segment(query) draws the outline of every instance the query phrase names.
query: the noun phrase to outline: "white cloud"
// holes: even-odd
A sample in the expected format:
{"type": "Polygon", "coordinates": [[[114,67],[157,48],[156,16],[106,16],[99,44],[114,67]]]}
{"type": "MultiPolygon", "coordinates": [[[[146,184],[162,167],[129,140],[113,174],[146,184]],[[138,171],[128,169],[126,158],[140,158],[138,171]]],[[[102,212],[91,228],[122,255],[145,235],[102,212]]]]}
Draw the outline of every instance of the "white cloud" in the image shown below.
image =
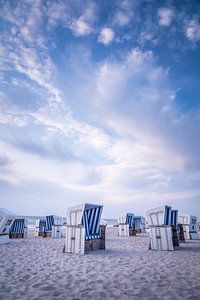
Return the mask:
{"type": "Polygon", "coordinates": [[[37,123],[43,125],[49,130],[72,138],[76,141],[74,142],[91,147],[98,150],[103,150],[110,146],[110,141],[109,137],[105,134],[103,130],[97,127],[90,125],[85,122],[80,122],[74,119],[71,113],[68,109],[61,106],[57,106],[56,108],[48,107],[43,108],[37,111],[29,114],[35,119],[37,123]]]}
{"type": "Polygon", "coordinates": [[[158,10],[158,13],[159,21],[158,21],[160,26],[164,26],[167,27],[171,25],[173,18],[175,15],[174,10],[169,8],[163,7],[158,10]]]}
{"type": "Polygon", "coordinates": [[[18,107],[10,103],[9,100],[6,95],[2,92],[0,92],[0,124],[4,124],[12,126],[23,127],[27,126],[30,122],[31,117],[27,115],[27,112],[19,109],[18,107]]]}
{"type": "MultiPolygon", "coordinates": [[[[114,60],[105,62],[100,66],[96,76],[96,82],[91,83],[94,93],[87,96],[93,100],[93,106],[94,110],[98,110],[98,120],[102,125],[112,129],[117,136],[108,153],[113,155],[111,159],[119,161],[121,156],[124,163],[129,161],[132,157],[136,164],[140,162],[147,166],[150,161],[154,167],[176,171],[184,170],[190,164],[194,166],[197,156],[196,147],[190,146],[186,141],[190,136],[183,138],[185,129],[190,124],[199,124],[199,118],[194,119],[191,117],[182,119],[181,115],[176,110],[175,92],[170,86],[168,80],[168,75],[166,70],[158,66],[152,52],[146,51],[146,52],[138,48],[131,50],[127,55],[122,58],[120,63],[114,60]],[[123,136],[124,141],[129,139],[133,141],[132,146],[124,146],[124,143],[119,142],[123,136]],[[126,155],[119,154],[122,147],[129,149],[126,155]],[[145,152],[140,151],[142,146],[145,152]],[[139,153],[144,153],[140,158],[139,153]],[[135,154],[133,150],[137,150],[135,154]],[[173,160],[170,159],[173,155],[173,160]]],[[[191,130],[189,135],[194,136],[193,142],[200,143],[195,132],[190,125],[191,130]]]]}
{"type": "Polygon", "coordinates": [[[113,42],[115,37],[115,35],[114,31],[110,28],[109,28],[105,27],[107,28],[103,28],[100,33],[98,40],[99,42],[105,44],[103,45],[107,45],[113,42]]]}
{"type": "Polygon", "coordinates": [[[153,56],[153,54],[151,50],[146,51],[142,51],[138,48],[133,48],[128,54],[126,58],[127,65],[128,64],[132,64],[133,66],[138,65],[143,65],[145,61],[146,62],[152,60],[153,56]]]}
{"type": "Polygon", "coordinates": [[[61,162],[55,161],[51,159],[47,159],[39,157],[13,147],[7,143],[0,141],[0,155],[6,153],[7,157],[11,159],[11,163],[5,168],[4,173],[0,175],[0,180],[5,180],[13,184],[19,185],[23,184],[27,182],[31,183],[36,183],[40,182],[50,184],[72,190],[79,189],[79,191],[88,189],[84,183],[85,179],[91,174],[91,170],[90,166],[87,166],[80,163],[65,162],[61,162]]]}
{"type": "Polygon", "coordinates": [[[92,31],[92,29],[90,25],[85,21],[80,18],[76,20],[75,19],[71,27],[73,31],[76,36],[82,36],[90,34],[92,31]]]}
{"type": "Polygon", "coordinates": [[[192,41],[199,41],[200,39],[200,24],[199,22],[195,20],[191,20],[187,25],[185,32],[187,38],[192,41]]]}
{"type": "Polygon", "coordinates": [[[119,25],[120,26],[124,26],[126,25],[130,22],[131,16],[126,13],[122,11],[118,11],[115,16],[114,19],[115,23],[119,25]]]}
{"type": "Polygon", "coordinates": [[[26,75],[32,80],[34,81],[40,86],[44,88],[50,93],[52,102],[61,102],[62,98],[61,94],[59,90],[56,86],[54,82],[54,75],[56,72],[56,68],[51,59],[48,55],[42,59],[38,55],[37,51],[33,49],[27,48],[21,48],[23,49],[18,49],[18,54],[14,53],[9,54],[11,59],[12,57],[12,63],[14,64],[17,71],[26,75]]]}
{"type": "Polygon", "coordinates": [[[75,35],[78,36],[83,36],[88,35],[94,31],[94,26],[93,24],[96,19],[96,7],[94,3],[89,3],[89,5],[86,5],[86,8],[84,8],[84,11],[82,15],[78,18],[76,18],[72,19],[72,24],[70,27],[75,35]]]}
{"type": "Polygon", "coordinates": [[[70,9],[69,9],[67,1],[60,1],[56,2],[52,1],[48,1],[46,5],[47,5],[47,9],[46,12],[48,19],[48,25],[49,29],[53,29],[52,28],[61,24],[67,27],[69,26],[71,22],[70,9]]]}

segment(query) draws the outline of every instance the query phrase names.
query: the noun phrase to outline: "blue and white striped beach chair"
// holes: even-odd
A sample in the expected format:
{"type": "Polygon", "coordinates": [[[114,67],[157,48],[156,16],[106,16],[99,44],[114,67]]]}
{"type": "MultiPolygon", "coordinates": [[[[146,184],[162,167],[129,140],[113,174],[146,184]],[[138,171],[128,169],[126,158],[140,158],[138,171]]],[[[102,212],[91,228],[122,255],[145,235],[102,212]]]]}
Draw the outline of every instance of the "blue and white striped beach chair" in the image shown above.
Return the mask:
{"type": "Polygon", "coordinates": [[[165,206],[160,207],[147,211],[147,216],[148,224],[150,228],[150,237],[151,249],[158,250],[174,250],[174,246],[179,246],[179,241],[177,233],[177,221],[178,211],[176,210],[172,210],[171,206],[169,206],[165,205],[165,206]]]}
{"type": "Polygon", "coordinates": [[[119,237],[126,237],[131,236],[135,234],[134,216],[134,214],[132,213],[128,213],[126,214],[121,216],[118,221],[119,225],[118,226],[119,231],[118,232],[119,237]]]}
{"type": "Polygon", "coordinates": [[[135,232],[138,233],[144,233],[145,231],[145,218],[141,216],[134,216],[134,220],[135,232]]]}
{"type": "Polygon", "coordinates": [[[45,232],[47,237],[61,238],[62,234],[61,229],[62,221],[62,217],[54,215],[48,215],[50,216],[46,216],[46,225],[45,232]]]}
{"type": "Polygon", "coordinates": [[[46,229],[46,219],[40,219],[36,221],[35,231],[34,236],[38,237],[39,236],[44,236],[46,229]]]}
{"type": "Polygon", "coordinates": [[[135,226],[134,228],[135,222],[134,223],[135,217],[133,213],[127,213],[126,216],[126,224],[129,224],[129,230],[134,230],[135,226]]]}
{"type": "Polygon", "coordinates": [[[27,236],[27,220],[24,218],[17,218],[13,223],[10,229],[9,236],[11,238],[26,238],[27,236]]]}
{"type": "MultiPolygon", "coordinates": [[[[105,249],[105,232],[103,233],[100,227],[100,223],[103,207],[102,205],[84,203],[79,205],[71,207],[68,210],[67,227],[65,248],[65,252],[76,253],[84,253],[90,250],[105,249]]],[[[105,225],[101,227],[105,229],[105,225]]]]}

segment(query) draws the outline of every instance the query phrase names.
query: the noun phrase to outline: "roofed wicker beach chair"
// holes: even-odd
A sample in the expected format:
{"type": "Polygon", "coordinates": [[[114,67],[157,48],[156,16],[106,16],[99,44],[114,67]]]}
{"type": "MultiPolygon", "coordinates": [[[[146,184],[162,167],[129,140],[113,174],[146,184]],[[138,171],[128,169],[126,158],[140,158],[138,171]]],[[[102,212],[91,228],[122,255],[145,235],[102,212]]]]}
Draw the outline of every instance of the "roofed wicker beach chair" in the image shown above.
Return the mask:
{"type": "Polygon", "coordinates": [[[45,235],[46,237],[61,238],[62,236],[61,225],[62,227],[62,217],[54,215],[48,215],[50,216],[46,216],[46,224],[45,235]]]}
{"type": "Polygon", "coordinates": [[[134,220],[133,220],[135,228],[135,230],[136,234],[143,233],[147,232],[146,231],[146,227],[145,218],[142,216],[134,216],[134,220]]]}
{"type": "Polygon", "coordinates": [[[63,252],[72,253],[83,254],[88,252],[92,250],[105,249],[105,231],[106,225],[100,225],[101,216],[103,208],[103,206],[94,204],[82,203],[82,204],[71,207],[68,210],[67,217],[66,236],[64,248],[63,252]]]}
{"type": "Polygon", "coordinates": [[[165,206],[155,208],[147,211],[146,216],[147,214],[147,219],[150,230],[150,249],[155,250],[170,250],[170,251],[174,250],[174,246],[179,246],[179,241],[177,233],[178,215],[178,211],[176,210],[172,210],[171,206],[165,206]]]}
{"type": "Polygon", "coordinates": [[[46,229],[46,219],[40,219],[36,220],[36,222],[34,236],[36,237],[40,236],[44,236],[46,229]]]}
{"type": "Polygon", "coordinates": [[[27,238],[27,220],[24,218],[16,218],[13,223],[11,227],[9,232],[9,236],[11,239],[14,238],[27,238]]]}
{"type": "Polygon", "coordinates": [[[134,214],[132,213],[127,213],[126,215],[122,215],[118,220],[118,225],[119,231],[118,233],[119,237],[126,237],[131,236],[136,234],[135,229],[134,218],[134,214]]]}
{"type": "Polygon", "coordinates": [[[180,238],[180,239],[184,241],[184,240],[188,240],[192,239],[196,240],[200,239],[199,232],[198,234],[197,222],[197,218],[198,217],[183,213],[179,213],[178,216],[178,221],[179,231],[183,230],[181,231],[183,232],[180,238]]]}

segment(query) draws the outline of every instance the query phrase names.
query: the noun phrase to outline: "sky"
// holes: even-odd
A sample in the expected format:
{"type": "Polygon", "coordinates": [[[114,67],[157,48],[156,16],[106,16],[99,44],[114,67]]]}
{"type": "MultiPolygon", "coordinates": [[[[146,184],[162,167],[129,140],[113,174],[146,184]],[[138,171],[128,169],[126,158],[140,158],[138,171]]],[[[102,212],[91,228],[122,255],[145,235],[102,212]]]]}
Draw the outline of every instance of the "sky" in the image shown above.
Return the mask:
{"type": "Polygon", "coordinates": [[[153,0],[104,0],[100,1],[84,0],[69,0],[65,1],[41,0],[8,1],[0,0],[0,26],[1,30],[0,69],[0,206],[19,214],[34,215],[56,214],[65,215],[67,207],[84,202],[104,204],[104,217],[115,218],[127,211],[143,216],[148,209],[168,204],[181,211],[200,216],[200,16],[200,2],[196,0],[157,1],[153,0]]]}

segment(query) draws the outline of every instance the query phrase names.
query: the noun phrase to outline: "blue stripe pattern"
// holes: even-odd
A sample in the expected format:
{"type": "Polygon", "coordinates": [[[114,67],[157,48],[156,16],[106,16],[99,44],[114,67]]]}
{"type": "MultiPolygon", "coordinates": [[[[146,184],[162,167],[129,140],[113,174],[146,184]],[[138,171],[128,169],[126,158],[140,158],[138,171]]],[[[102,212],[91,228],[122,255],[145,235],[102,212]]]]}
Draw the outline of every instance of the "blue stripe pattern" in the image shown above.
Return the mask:
{"type": "Polygon", "coordinates": [[[54,224],[54,216],[52,215],[48,216],[46,216],[46,231],[52,231],[52,227],[54,224]]]}
{"type": "Polygon", "coordinates": [[[46,230],[46,220],[41,220],[40,218],[39,225],[39,233],[44,233],[46,230]]]}
{"type": "Polygon", "coordinates": [[[171,210],[171,225],[178,225],[178,210],[171,210]]]}
{"type": "Polygon", "coordinates": [[[103,206],[91,205],[86,204],[84,210],[82,218],[82,224],[85,228],[85,238],[86,240],[95,239],[100,237],[100,222],[103,206]]]}
{"type": "Polygon", "coordinates": [[[127,213],[126,218],[126,224],[129,224],[129,230],[132,230],[134,227],[134,214],[130,213],[127,213]]]}
{"type": "Polygon", "coordinates": [[[140,230],[141,228],[141,217],[139,216],[135,217],[137,216],[134,217],[134,222],[135,228],[136,230],[140,230]]]}
{"type": "Polygon", "coordinates": [[[165,206],[164,219],[164,225],[171,225],[171,207],[169,206],[165,206]]]}
{"type": "Polygon", "coordinates": [[[10,229],[10,234],[24,234],[25,224],[25,219],[15,219],[15,220],[12,225],[10,229]]]}

